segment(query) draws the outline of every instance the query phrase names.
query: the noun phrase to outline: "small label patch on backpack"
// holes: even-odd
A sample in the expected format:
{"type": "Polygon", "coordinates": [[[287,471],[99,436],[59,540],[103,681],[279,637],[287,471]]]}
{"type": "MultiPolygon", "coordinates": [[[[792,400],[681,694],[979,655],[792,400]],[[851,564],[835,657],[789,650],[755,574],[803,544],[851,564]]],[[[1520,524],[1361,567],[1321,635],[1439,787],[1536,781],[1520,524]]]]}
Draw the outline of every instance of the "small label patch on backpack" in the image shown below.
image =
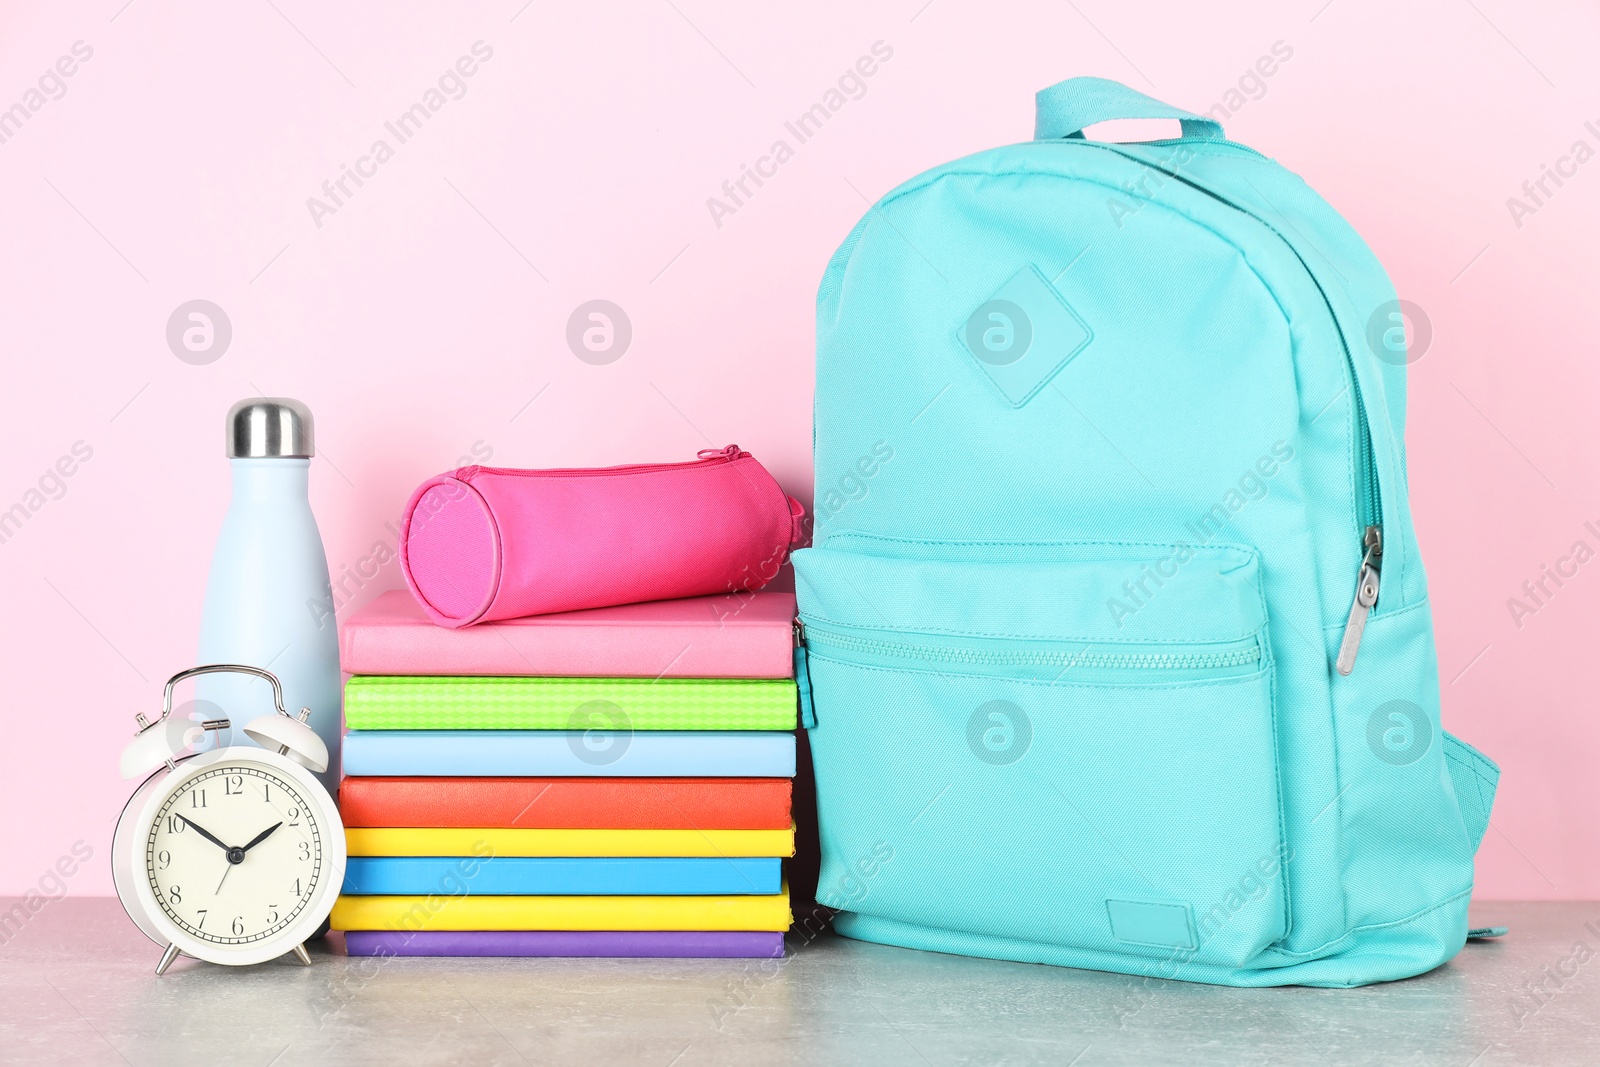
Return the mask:
{"type": "Polygon", "coordinates": [[[1112,936],[1118,940],[1148,946],[1184,950],[1195,950],[1196,944],[1191,910],[1187,905],[1111,899],[1106,902],[1112,936]]]}
{"type": "Polygon", "coordinates": [[[1072,358],[1093,339],[1089,327],[1036,266],[1029,266],[1018,271],[971,313],[958,332],[959,340],[1013,408],[1025,405],[1072,358]]]}

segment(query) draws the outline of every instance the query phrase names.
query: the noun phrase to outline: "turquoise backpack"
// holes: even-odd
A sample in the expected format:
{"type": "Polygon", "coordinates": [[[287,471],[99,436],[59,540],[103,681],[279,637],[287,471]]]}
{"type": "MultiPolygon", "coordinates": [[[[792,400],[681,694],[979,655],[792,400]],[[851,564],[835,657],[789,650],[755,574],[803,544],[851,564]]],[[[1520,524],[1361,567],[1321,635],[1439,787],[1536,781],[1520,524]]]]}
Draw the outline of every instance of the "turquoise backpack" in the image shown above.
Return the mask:
{"type": "Polygon", "coordinates": [[[1378,260],[1344,220],[1290,171],[1222,136],[1221,126],[1105,80],[1077,78],[1039,93],[1037,138],[939,166],[890,192],[853,229],[828,265],[818,290],[814,546],[796,553],[803,719],[814,754],[823,858],[818,896],[844,936],[908,947],[1224,984],[1349,986],[1416,975],[1450,959],[1470,935],[1467,918],[1475,850],[1487,825],[1498,768],[1443,729],[1427,585],[1409,510],[1403,438],[1406,349],[1400,305],[1378,260]],[[1178,118],[1183,137],[1128,145],[1087,141],[1084,127],[1115,118],[1178,118]]]}

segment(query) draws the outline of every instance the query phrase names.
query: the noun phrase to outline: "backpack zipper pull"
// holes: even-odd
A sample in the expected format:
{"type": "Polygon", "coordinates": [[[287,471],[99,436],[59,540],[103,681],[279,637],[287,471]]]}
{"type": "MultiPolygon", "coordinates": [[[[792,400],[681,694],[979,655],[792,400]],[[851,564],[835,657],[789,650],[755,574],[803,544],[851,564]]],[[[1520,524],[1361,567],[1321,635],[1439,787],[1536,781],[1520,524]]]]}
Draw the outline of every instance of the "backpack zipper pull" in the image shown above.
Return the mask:
{"type": "Polygon", "coordinates": [[[801,726],[808,730],[817,726],[808,669],[804,626],[797,614],[793,621],[794,646],[793,653],[794,672],[797,688],[801,726]]]}
{"type": "Polygon", "coordinates": [[[1355,597],[1343,636],[1335,667],[1339,674],[1347,676],[1353,671],[1359,646],[1369,615],[1378,598],[1382,557],[1382,543],[1381,528],[1369,525],[1365,531],[1363,541],[1365,552],[1359,570],[1355,597]]]}

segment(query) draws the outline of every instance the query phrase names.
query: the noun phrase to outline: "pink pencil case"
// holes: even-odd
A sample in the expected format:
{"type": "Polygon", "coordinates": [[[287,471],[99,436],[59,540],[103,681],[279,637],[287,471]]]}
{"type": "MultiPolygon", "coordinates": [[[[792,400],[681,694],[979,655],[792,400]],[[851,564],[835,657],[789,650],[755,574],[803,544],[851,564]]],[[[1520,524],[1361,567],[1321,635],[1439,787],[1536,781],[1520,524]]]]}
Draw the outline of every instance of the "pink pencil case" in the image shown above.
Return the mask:
{"type": "Polygon", "coordinates": [[[770,582],[801,535],[803,509],[753,456],[732,445],[722,450],[705,450],[692,462],[581,469],[528,470],[467,466],[427,480],[413,494],[401,523],[400,554],[409,589],[431,620],[446,627],[619,604],[751,590],[770,582]]]}

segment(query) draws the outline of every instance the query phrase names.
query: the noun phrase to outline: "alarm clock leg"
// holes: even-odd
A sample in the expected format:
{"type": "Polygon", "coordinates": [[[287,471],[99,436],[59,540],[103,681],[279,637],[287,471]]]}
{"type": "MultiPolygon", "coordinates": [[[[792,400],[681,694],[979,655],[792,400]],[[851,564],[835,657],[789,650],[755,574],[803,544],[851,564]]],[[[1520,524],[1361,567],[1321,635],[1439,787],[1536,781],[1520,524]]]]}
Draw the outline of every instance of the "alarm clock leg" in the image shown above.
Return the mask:
{"type": "Polygon", "coordinates": [[[308,952],[303,943],[295,945],[292,951],[295,956],[301,964],[308,967],[312,965],[308,952]]]}
{"type": "Polygon", "coordinates": [[[175,944],[170,942],[154,972],[159,976],[164,975],[174,960],[179,954],[179,947],[175,944]]]}

